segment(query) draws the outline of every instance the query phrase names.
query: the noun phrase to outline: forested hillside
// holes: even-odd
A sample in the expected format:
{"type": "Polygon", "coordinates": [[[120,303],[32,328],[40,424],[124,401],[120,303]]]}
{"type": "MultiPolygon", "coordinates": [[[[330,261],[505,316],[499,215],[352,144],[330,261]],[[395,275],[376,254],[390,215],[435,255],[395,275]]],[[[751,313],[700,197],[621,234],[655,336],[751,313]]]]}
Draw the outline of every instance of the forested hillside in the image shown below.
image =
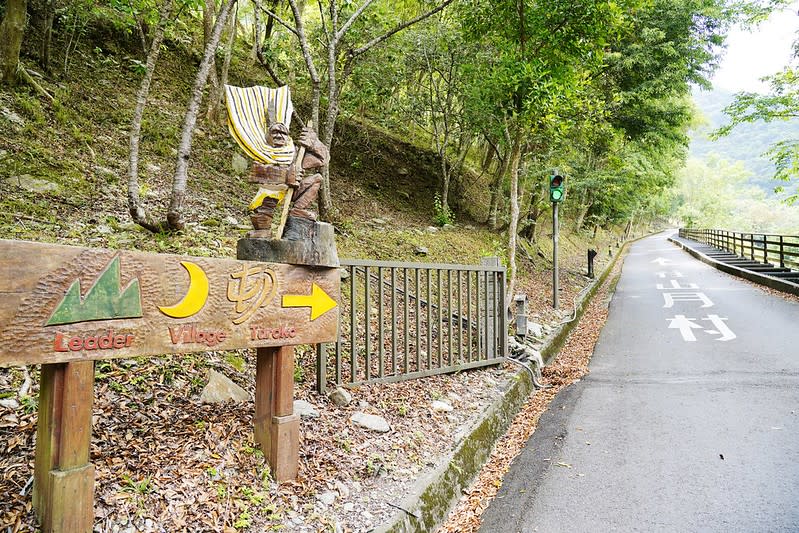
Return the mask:
{"type": "MultiPolygon", "coordinates": [[[[516,249],[523,243],[535,246],[540,224],[550,209],[545,181],[553,168],[567,176],[567,199],[562,210],[578,230],[632,225],[663,217],[672,206],[667,195],[685,158],[691,119],[690,84],[704,85],[734,10],[724,9],[721,0],[701,3],[679,0],[567,3],[554,0],[543,2],[430,1],[313,3],[275,0],[252,2],[197,0],[66,2],[13,0],[4,6],[0,56],[3,90],[3,172],[3,187],[32,186],[70,190],[71,200],[46,199],[38,206],[11,204],[3,215],[9,223],[20,215],[77,228],[68,221],[99,201],[98,192],[117,201],[116,224],[134,223],[159,235],[190,231],[193,226],[219,217],[219,208],[241,212],[243,200],[232,199],[223,207],[205,202],[201,192],[231,186],[233,144],[226,134],[222,85],[290,85],[297,110],[294,131],[310,120],[337,162],[349,157],[353,171],[361,168],[368,146],[341,154],[347,122],[366,131],[373,123],[412,144],[428,147],[437,170],[434,192],[418,201],[441,223],[474,218],[493,230],[506,229],[504,240],[513,285],[516,249]],[[100,77],[98,83],[80,84],[91,74],[100,77]]],[[[335,221],[352,209],[351,202],[335,200],[348,189],[344,174],[324,167],[319,207],[321,218],[335,221]]],[[[412,160],[406,165],[387,165],[371,180],[377,185],[395,175],[412,177],[412,160]]],[[[419,191],[413,185],[402,192],[412,198],[419,191]]]]}
{"type": "Polygon", "coordinates": [[[703,119],[698,127],[691,134],[690,152],[692,157],[705,159],[713,153],[733,163],[739,161],[751,172],[748,182],[759,187],[770,194],[776,186],[785,184],[774,181],[775,165],[765,154],[774,144],[786,138],[799,138],[799,120],[745,123],[732,130],[729,135],[714,140],[709,137],[712,132],[729,123],[731,119],[722,111],[733,102],[735,95],[720,89],[710,91],[694,91],[694,99],[703,119]]]}

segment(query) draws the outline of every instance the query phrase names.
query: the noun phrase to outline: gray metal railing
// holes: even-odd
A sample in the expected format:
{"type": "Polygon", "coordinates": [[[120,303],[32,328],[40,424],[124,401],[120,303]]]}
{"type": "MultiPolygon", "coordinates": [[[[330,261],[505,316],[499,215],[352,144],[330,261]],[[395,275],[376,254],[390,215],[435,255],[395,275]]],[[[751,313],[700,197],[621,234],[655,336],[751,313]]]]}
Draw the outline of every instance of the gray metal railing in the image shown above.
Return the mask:
{"type": "Polygon", "coordinates": [[[725,250],[745,258],[766,263],[772,262],[782,268],[799,269],[799,236],[777,235],[772,234],[735,232],[717,229],[694,229],[680,228],[679,233],[680,237],[687,238],[725,250]]]}
{"type": "Polygon", "coordinates": [[[499,363],[507,352],[507,316],[505,312],[505,291],[506,271],[497,258],[486,258],[480,266],[353,260],[342,260],[341,264],[349,275],[342,282],[342,290],[338,341],[334,344],[319,345],[317,356],[317,389],[324,393],[328,383],[355,385],[374,382],[392,382],[447,373],[499,363]]]}

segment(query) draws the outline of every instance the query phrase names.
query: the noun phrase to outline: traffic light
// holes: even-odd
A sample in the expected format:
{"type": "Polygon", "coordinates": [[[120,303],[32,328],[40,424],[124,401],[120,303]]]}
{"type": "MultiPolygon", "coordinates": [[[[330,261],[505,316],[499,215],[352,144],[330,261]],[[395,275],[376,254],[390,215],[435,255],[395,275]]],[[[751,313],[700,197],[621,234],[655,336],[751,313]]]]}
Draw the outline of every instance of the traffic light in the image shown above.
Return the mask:
{"type": "Polygon", "coordinates": [[[556,203],[562,202],[565,195],[565,178],[562,176],[556,173],[549,176],[549,184],[550,198],[551,202],[556,203]]]}

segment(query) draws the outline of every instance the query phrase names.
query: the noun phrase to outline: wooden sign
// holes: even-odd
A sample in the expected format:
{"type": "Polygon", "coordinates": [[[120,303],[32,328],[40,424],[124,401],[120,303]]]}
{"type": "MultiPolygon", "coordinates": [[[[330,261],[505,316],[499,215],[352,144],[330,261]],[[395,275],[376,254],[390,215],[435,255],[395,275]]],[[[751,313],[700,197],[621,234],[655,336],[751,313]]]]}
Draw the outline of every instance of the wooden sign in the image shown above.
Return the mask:
{"type": "Polygon", "coordinates": [[[337,339],[338,307],[340,283],[338,269],[224,259],[206,258],[53,245],[22,241],[0,240],[0,367],[23,364],[51,363],[148,355],[331,342],[337,339]]]}

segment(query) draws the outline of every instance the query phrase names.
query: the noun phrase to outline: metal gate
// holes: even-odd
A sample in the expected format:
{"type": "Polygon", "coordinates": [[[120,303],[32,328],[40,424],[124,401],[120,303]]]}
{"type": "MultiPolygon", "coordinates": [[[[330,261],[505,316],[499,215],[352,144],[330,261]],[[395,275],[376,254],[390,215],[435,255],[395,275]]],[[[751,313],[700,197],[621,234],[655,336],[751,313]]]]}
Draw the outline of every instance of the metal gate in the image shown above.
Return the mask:
{"type": "Polygon", "coordinates": [[[348,276],[342,283],[339,337],[337,343],[318,346],[317,363],[317,388],[323,394],[329,382],[351,386],[373,382],[392,382],[452,372],[499,363],[507,352],[507,316],[505,312],[505,293],[506,271],[497,258],[485,258],[480,266],[353,260],[340,261],[348,276]]]}

